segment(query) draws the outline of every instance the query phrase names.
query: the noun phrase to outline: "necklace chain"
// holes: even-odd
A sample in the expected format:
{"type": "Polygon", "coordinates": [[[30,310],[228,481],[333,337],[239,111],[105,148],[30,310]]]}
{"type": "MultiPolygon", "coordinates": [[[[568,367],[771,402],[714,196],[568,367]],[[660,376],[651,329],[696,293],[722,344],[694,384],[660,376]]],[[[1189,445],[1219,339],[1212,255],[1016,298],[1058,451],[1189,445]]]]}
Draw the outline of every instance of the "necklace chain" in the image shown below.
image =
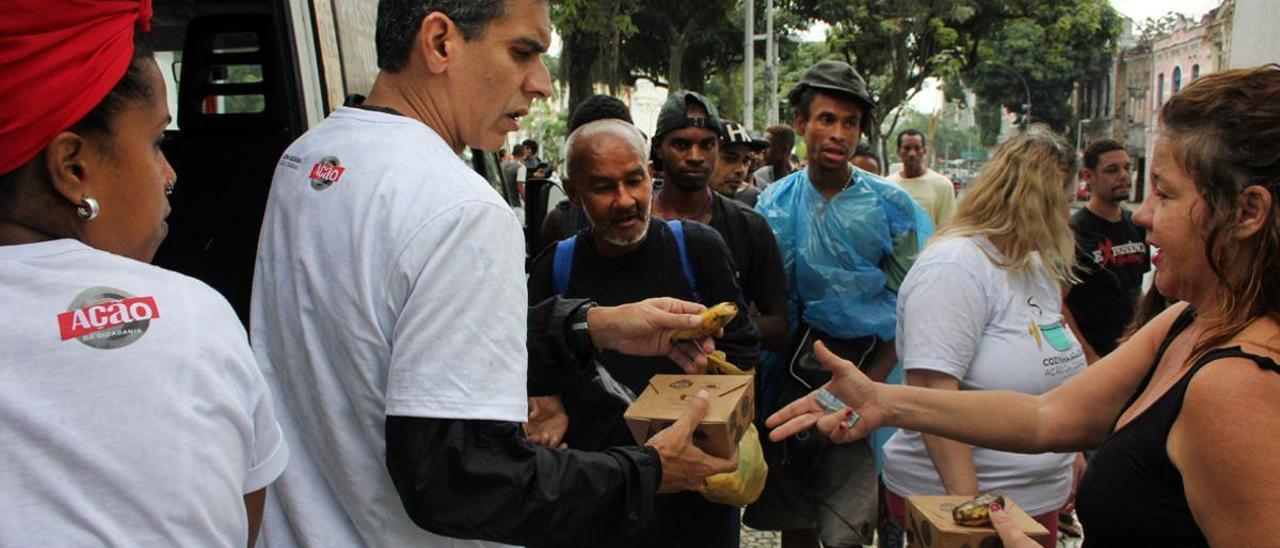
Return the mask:
{"type": "MultiPolygon", "coordinates": [[[[692,216],[680,218],[684,219],[699,219],[709,213],[713,202],[714,198],[711,194],[711,190],[708,186],[706,189],[707,196],[707,200],[701,211],[692,216]]],[[[662,197],[664,192],[661,189],[656,197],[656,201],[659,205],[659,209],[664,213],[669,211],[673,214],[678,214],[673,208],[669,208],[662,197]]]]}

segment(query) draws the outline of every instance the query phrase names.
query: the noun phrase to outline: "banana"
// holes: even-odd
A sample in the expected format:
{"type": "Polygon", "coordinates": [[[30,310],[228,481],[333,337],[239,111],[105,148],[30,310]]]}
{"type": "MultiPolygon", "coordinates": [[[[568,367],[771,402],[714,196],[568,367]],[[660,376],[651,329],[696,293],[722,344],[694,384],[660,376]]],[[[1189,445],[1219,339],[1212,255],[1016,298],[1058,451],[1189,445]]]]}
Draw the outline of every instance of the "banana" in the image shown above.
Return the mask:
{"type": "Polygon", "coordinates": [[[719,350],[716,350],[707,355],[708,362],[714,366],[713,371],[720,374],[727,375],[751,375],[733,364],[727,361],[725,353],[719,350]]]}
{"type": "Polygon", "coordinates": [[[1005,503],[1003,496],[996,494],[984,494],[958,505],[952,509],[952,517],[954,522],[960,525],[979,527],[991,524],[989,512],[990,504],[997,503],[1003,507],[1005,503]]]}
{"type": "Polygon", "coordinates": [[[671,342],[697,341],[714,335],[721,329],[728,325],[738,312],[738,308],[733,302],[724,302],[709,308],[701,313],[702,324],[699,328],[679,330],[672,334],[670,338],[671,342]]]}

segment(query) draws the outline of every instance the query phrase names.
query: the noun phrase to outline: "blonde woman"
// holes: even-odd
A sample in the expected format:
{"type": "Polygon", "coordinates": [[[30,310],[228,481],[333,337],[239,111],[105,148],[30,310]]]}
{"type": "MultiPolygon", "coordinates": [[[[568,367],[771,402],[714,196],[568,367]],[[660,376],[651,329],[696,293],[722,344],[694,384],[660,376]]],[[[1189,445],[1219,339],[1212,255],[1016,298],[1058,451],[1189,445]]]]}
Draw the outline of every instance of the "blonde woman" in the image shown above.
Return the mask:
{"type": "MultiPolygon", "coordinates": [[[[910,385],[949,390],[1007,390],[1040,395],[1086,368],[1082,347],[1062,319],[1060,285],[1070,281],[1075,248],[1068,224],[1070,190],[1077,163],[1074,152],[1052,133],[1036,131],[1006,141],[961,203],[951,224],[932,241],[910,271],[899,292],[896,346],[910,385]]],[[[1058,510],[1066,503],[1074,483],[1073,464],[1079,454],[1058,453],[1018,454],[981,448],[914,431],[901,430],[886,443],[884,476],[890,513],[902,524],[906,495],[970,495],[1000,490],[1056,534],[1058,510]]]]}

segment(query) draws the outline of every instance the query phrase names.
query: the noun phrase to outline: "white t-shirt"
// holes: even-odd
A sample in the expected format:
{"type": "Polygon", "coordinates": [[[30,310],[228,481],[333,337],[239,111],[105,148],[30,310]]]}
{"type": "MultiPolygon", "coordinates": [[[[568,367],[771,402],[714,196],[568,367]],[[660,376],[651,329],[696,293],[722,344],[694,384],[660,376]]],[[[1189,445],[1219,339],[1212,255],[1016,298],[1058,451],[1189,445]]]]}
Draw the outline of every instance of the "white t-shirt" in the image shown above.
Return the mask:
{"type": "Polygon", "coordinates": [[[226,301],[208,286],[179,274],[91,248],[73,239],[0,247],[0,311],[0,489],[0,546],[246,546],[248,522],[242,496],[266,487],[283,471],[290,454],[274,417],[272,399],[251,352],[242,325],[226,301]]]}
{"type": "Polygon", "coordinates": [[[948,178],[926,167],[924,174],[914,178],[904,178],[902,172],[898,171],[889,175],[887,179],[897,184],[909,193],[917,202],[928,213],[936,231],[941,230],[951,219],[954,214],[955,206],[955,192],[953,184],[948,178]]]}
{"type": "MultiPolygon", "coordinates": [[[[1004,260],[985,237],[963,238],[952,237],[930,245],[913,266],[899,292],[896,349],[906,370],[935,370],[959,379],[961,390],[1009,390],[1032,394],[1046,393],[1086,367],[1081,345],[1062,320],[1060,288],[1041,266],[1018,276],[998,267],[987,255],[1004,260]]],[[[981,492],[1001,491],[1033,516],[1055,510],[1064,504],[1070,488],[1070,464],[1075,454],[1050,453],[1026,455],[973,447],[973,459],[981,492]]],[[[918,432],[900,430],[884,446],[884,480],[887,488],[900,495],[938,495],[946,493],[918,432]]]]}
{"type": "Polygon", "coordinates": [[[519,224],[510,207],[427,126],[409,117],[342,107],[290,146],[275,171],[259,244],[251,311],[253,347],[278,400],[277,411],[296,457],[269,495],[263,531],[266,546],[476,546],[484,543],[447,539],[418,528],[408,517],[386,468],[385,416],[389,415],[510,421],[526,421],[526,345],[527,290],[523,270],[524,248],[519,224]]]}

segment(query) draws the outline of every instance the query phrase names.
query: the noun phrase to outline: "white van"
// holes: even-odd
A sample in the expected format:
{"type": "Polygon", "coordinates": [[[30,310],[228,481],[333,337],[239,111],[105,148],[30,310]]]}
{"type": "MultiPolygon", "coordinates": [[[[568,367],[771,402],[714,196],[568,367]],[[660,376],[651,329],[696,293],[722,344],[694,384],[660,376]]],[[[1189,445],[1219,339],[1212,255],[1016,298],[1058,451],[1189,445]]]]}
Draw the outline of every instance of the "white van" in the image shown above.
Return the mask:
{"type": "MultiPolygon", "coordinates": [[[[155,0],[151,38],[168,85],[174,121],[163,149],[180,177],[172,200],[169,236],[156,255],[155,264],[202,279],[223,293],[246,324],[258,235],[274,167],[288,144],[354,95],[368,95],[377,71],[374,41],[377,0],[155,0]]],[[[495,155],[471,149],[462,156],[501,193],[505,192],[495,155]]]]}

